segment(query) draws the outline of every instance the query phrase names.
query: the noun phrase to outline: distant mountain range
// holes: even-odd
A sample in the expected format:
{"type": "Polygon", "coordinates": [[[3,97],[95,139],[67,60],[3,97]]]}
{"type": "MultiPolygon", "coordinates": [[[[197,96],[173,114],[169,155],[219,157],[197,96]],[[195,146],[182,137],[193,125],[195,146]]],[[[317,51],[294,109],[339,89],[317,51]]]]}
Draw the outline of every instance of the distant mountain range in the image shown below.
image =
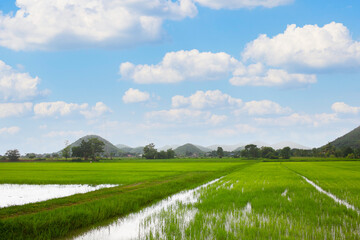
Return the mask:
{"type": "MultiPolygon", "coordinates": [[[[176,155],[181,156],[198,156],[203,155],[212,151],[216,151],[218,147],[222,147],[224,151],[240,151],[245,148],[246,144],[222,145],[213,145],[205,147],[204,146],[189,143],[182,145],[167,145],[159,148],[155,147],[160,151],[166,151],[171,148],[175,151],[176,155]]],[[[134,148],[124,144],[120,144],[114,145],[112,143],[101,137],[96,135],[88,135],[79,139],[70,145],[70,147],[79,146],[82,140],[86,141],[91,138],[96,138],[104,142],[105,144],[104,150],[105,154],[109,155],[112,153],[116,156],[127,154],[138,156],[143,154],[143,146],[136,147],[134,148]]],[[[264,142],[258,141],[247,143],[250,144],[254,144],[258,147],[269,146],[275,149],[281,149],[287,146],[291,148],[304,149],[309,149],[309,148],[299,144],[292,142],[281,142],[271,145],[264,142]]],[[[347,142],[353,139],[360,139],[360,128],[356,128],[353,132],[349,133],[349,136],[345,135],[344,137],[340,138],[333,142],[334,143],[342,146],[344,141],[347,142]],[[345,140],[343,139],[345,136],[345,140]]]]}

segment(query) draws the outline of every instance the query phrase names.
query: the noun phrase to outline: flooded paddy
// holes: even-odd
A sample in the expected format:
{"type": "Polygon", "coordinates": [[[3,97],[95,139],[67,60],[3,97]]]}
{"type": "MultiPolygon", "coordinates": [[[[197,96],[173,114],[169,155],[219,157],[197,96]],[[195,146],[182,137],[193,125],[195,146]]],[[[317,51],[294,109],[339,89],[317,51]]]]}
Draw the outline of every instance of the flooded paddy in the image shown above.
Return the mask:
{"type": "Polygon", "coordinates": [[[82,193],[86,193],[92,191],[98,190],[104,188],[108,188],[117,186],[119,185],[111,184],[92,185],[76,184],[65,185],[55,184],[40,185],[26,184],[0,184],[0,208],[8,207],[15,205],[20,205],[37,202],[44,201],[51,199],[69,196],[76,194],[82,193]]]}
{"type": "Polygon", "coordinates": [[[189,204],[197,203],[200,196],[200,191],[213,184],[219,181],[221,177],[191,190],[181,192],[161,201],[154,205],[146,208],[136,213],[131,214],[123,218],[121,218],[107,226],[94,229],[80,236],[72,238],[78,240],[88,240],[92,239],[95,240],[100,239],[105,240],[118,239],[116,240],[135,239],[144,239],[152,232],[156,232],[161,224],[158,220],[159,220],[158,216],[169,211],[172,212],[176,212],[183,217],[183,225],[190,221],[195,216],[196,212],[192,210],[186,211],[181,211],[181,206],[185,206],[189,204]]]}

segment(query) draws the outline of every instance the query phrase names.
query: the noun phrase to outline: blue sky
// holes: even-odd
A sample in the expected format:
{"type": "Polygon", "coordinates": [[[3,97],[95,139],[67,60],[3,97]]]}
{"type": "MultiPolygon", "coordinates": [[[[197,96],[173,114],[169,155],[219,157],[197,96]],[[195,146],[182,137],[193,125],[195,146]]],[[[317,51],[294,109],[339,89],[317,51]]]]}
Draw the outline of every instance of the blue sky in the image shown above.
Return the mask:
{"type": "Polygon", "coordinates": [[[143,0],[126,1],[112,0],[108,1],[62,0],[50,1],[20,0],[2,0],[0,6],[0,155],[9,149],[18,148],[21,153],[34,152],[53,152],[63,147],[66,140],[73,141],[86,134],[99,134],[115,144],[121,143],[133,146],[143,145],[153,142],[158,146],[191,142],[202,145],[246,143],[257,140],[272,143],[283,141],[293,141],[309,147],[320,146],[359,126],[360,100],[358,96],[360,71],[360,2],[355,0],[333,1],[262,0],[249,1],[241,0],[224,1],[216,0],[147,1],[143,0]]]}

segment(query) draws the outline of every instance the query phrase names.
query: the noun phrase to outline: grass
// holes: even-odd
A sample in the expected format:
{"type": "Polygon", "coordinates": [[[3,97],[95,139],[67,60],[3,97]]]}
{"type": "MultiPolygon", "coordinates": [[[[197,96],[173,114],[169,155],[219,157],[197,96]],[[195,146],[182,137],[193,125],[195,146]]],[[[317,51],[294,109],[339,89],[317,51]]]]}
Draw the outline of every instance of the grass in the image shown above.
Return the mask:
{"type": "Polygon", "coordinates": [[[358,209],[360,209],[360,164],[356,162],[322,162],[320,163],[309,163],[305,164],[297,163],[284,163],[285,166],[294,171],[310,179],[325,190],[334,194],[341,199],[344,200],[353,205],[358,209]]]}
{"type": "Polygon", "coordinates": [[[67,236],[80,229],[88,227],[111,218],[123,216],[160,200],[179,191],[195,187],[203,183],[228,173],[241,166],[254,163],[240,162],[219,162],[199,163],[194,161],[179,163],[164,161],[160,162],[89,163],[8,163],[0,164],[1,182],[42,184],[55,183],[85,183],[89,184],[112,183],[124,184],[122,186],[90,192],[85,194],[78,194],[68,197],[50,200],[42,202],[4,208],[0,209],[0,239],[51,239],[67,236]]]}
{"type": "MultiPolygon", "coordinates": [[[[156,230],[148,234],[147,239],[360,239],[360,217],[356,212],[336,203],[324,194],[320,193],[313,187],[307,183],[296,173],[283,166],[283,163],[259,163],[236,171],[223,178],[220,182],[216,183],[200,192],[201,196],[198,203],[184,206],[180,204],[172,210],[161,213],[146,221],[163,223],[156,230]],[[189,220],[186,213],[195,212],[194,216],[189,220]]],[[[295,163],[301,167],[307,169],[318,163],[295,163]]],[[[336,168],[328,171],[328,176],[337,177],[336,168]]],[[[350,174],[350,172],[343,172],[343,174],[350,174]]]]}
{"type": "Polygon", "coordinates": [[[130,184],[138,182],[166,178],[170,176],[179,175],[188,172],[197,172],[220,171],[238,165],[240,161],[231,162],[224,160],[220,162],[218,161],[202,163],[194,160],[190,161],[189,160],[174,162],[170,160],[164,161],[128,161],[113,163],[91,163],[87,162],[81,163],[63,163],[59,162],[51,163],[36,162],[22,163],[0,163],[0,183],[35,184],[101,184],[105,183],[112,184],[130,184]]]}
{"type": "Polygon", "coordinates": [[[71,236],[87,229],[139,210],[162,199],[185,189],[193,188],[221,176],[225,176],[219,182],[199,191],[199,202],[192,204],[178,204],[167,210],[155,214],[144,221],[144,226],[156,221],[158,226],[146,235],[148,239],[360,239],[360,217],[357,212],[340,205],[324,194],[320,193],[303,179],[302,175],[313,181],[324,189],[360,208],[360,161],[319,161],[306,158],[283,162],[267,162],[226,159],[207,159],[141,160],[95,163],[0,163],[0,182],[45,184],[50,183],[77,183],[96,184],[105,183],[124,184],[117,187],[36,203],[0,209],[0,239],[48,239],[71,236]]]}

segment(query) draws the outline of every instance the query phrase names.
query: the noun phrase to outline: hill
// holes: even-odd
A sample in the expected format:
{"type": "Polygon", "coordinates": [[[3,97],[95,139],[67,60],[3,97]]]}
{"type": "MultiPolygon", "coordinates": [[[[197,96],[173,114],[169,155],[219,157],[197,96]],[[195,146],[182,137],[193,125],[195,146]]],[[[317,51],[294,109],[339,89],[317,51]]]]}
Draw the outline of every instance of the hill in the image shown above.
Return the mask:
{"type": "Polygon", "coordinates": [[[309,150],[310,148],[294,142],[288,141],[283,141],[285,142],[281,142],[271,145],[271,147],[275,149],[275,150],[284,148],[285,147],[290,147],[292,149],[300,149],[309,150]]]}
{"type": "Polygon", "coordinates": [[[338,138],[332,142],[330,142],[330,144],[338,148],[346,148],[344,147],[359,148],[360,146],[360,126],[358,127],[346,134],[338,138]]]}
{"type": "Polygon", "coordinates": [[[141,146],[138,147],[134,148],[133,148],[123,144],[117,144],[116,147],[120,149],[123,153],[136,154],[143,154],[143,148],[145,147],[141,146]]]}
{"type": "Polygon", "coordinates": [[[213,150],[211,151],[216,151],[218,147],[222,147],[224,151],[228,151],[229,152],[233,151],[238,148],[246,145],[242,144],[228,145],[215,145],[217,144],[209,146],[206,148],[213,150]]]}
{"type": "Polygon", "coordinates": [[[212,150],[212,149],[199,145],[193,145],[195,146],[199,149],[204,152],[211,152],[212,150]]]}
{"type": "Polygon", "coordinates": [[[174,150],[176,155],[179,156],[196,156],[203,155],[205,152],[199,149],[199,148],[192,144],[188,143],[188,144],[183,145],[179,147],[174,150]]]}
{"type": "Polygon", "coordinates": [[[73,143],[69,145],[70,147],[71,148],[76,146],[80,146],[82,140],[87,141],[91,138],[96,138],[101,141],[104,142],[105,146],[104,147],[104,154],[110,155],[110,153],[112,153],[116,155],[120,152],[122,151],[114,145],[112,143],[105,139],[97,135],[88,135],[79,139],[73,143]]]}

